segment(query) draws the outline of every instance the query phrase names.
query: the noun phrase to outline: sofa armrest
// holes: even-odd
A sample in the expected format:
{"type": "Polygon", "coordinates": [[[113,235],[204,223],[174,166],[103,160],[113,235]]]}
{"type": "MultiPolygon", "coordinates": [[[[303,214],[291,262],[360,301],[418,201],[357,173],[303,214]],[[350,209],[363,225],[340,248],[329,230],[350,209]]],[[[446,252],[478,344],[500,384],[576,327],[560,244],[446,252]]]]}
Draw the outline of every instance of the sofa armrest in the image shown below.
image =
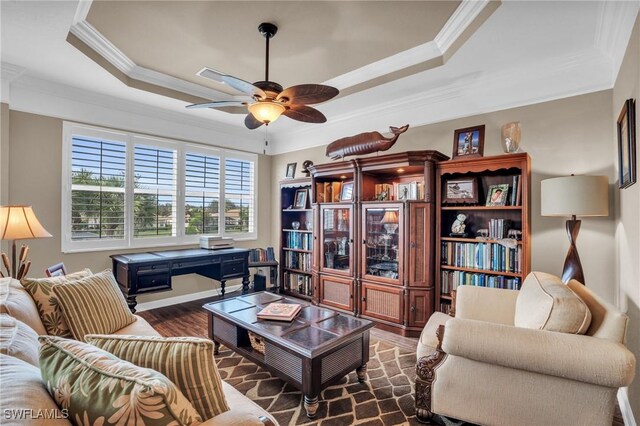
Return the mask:
{"type": "Polygon", "coordinates": [[[515,290],[510,290],[462,285],[457,288],[456,297],[455,314],[456,318],[471,319],[509,325],[513,325],[514,323],[516,300],[519,292],[515,290]]]}
{"type": "Polygon", "coordinates": [[[635,356],[622,344],[589,336],[535,330],[465,319],[454,318],[446,323],[442,347],[445,353],[481,362],[584,382],[614,388],[628,386],[633,379],[635,368],[635,356]]]}
{"type": "Polygon", "coordinates": [[[216,416],[200,424],[200,426],[275,426],[271,420],[265,417],[257,417],[256,415],[246,411],[237,409],[235,410],[230,410],[216,416]]]}

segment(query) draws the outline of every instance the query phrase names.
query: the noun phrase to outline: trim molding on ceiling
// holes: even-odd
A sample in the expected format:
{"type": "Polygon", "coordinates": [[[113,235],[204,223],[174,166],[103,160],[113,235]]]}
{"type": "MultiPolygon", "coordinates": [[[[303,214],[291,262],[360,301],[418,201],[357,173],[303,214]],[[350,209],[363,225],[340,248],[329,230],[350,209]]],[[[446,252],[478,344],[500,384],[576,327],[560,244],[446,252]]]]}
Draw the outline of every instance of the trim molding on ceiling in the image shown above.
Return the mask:
{"type": "Polygon", "coordinates": [[[633,30],[633,26],[640,10],[640,0],[635,1],[621,2],[603,2],[599,3],[597,27],[593,45],[611,60],[612,79],[615,81],[624,56],[629,39],[633,30]]]}
{"type": "Polygon", "coordinates": [[[0,89],[0,102],[9,104],[10,100],[11,96],[10,97],[11,84],[13,81],[21,76],[25,73],[26,69],[22,67],[7,63],[2,62],[0,65],[0,76],[1,80],[0,89]]]}
{"type": "MultiPolygon", "coordinates": [[[[501,4],[500,0],[463,0],[433,40],[329,80],[323,83],[339,88],[342,97],[417,73],[443,65],[446,61],[501,4]]],[[[136,64],[86,20],[93,0],[81,0],[76,11],[67,41],[123,82],[129,86],[192,103],[202,102],[213,99],[220,100],[234,100],[235,97],[226,93],[161,73],[136,64]]]]}

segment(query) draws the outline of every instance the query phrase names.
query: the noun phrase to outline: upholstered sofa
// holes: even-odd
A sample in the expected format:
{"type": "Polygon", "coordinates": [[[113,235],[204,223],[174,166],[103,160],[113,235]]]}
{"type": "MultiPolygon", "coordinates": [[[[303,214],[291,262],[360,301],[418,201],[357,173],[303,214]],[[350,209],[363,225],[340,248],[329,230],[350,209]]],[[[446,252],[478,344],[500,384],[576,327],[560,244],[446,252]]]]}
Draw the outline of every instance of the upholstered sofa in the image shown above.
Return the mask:
{"type": "MultiPolygon", "coordinates": [[[[627,386],[632,382],[635,369],[635,357],[624,345],[628,317],[577,281],[571,281],[568,285],[576,306],[583,304],[583,313],[569,320],[565,309],[568,302],[556,298],[552,291],[536,289],[538,293],[532,298],[516,291],[468,286],[458,286],[455,319],[439,312],[433,315],[422,332],[417,350],[416,407],[418,419],[427,424],[435,414],[484,425],[543,425],[550,424],[611,425],[618,388],[627,386]],[[541,319],[540,327],[515,326],[518,316],[525,322],[536,316],[541,319]],[[546,331],[567,321],[575,332],[546,331]]],[[[542,273],[531,273],[523,285],[545,286],[558,284],[566,289],[558,277],[542,273]]]]}
{"type": "MultiPolygon", "coordinates": [[[[0,311],[4,320],[13,318],[27,325],[34,333],[29,330],[11,333],[7,327],[0,335],[3,352],[0,356],[0,381],[2,385],[0,400],[4,425],[70,425],[69,421],[62,418],[42,418],[57,409],[56,403],[50,396],[41,378],[40,371],[37,364],[38,342],[27,335],[31,334],[44,335],[46,331],[33,300],[17,280],[2,278],[0,282],[0,311]],[[25,418],[19,419],[11,415],[7,416],[8,410],[22,410],[32,410],[25,418]]],[[[230,385],[223,381],[223,389],[229,410],[200,424],[225,426],[240,425],[277,425],[275,418],[230,385]]],[[[120,335],[159,336],[152,326],[140,316],[135,316],[136,321],[114,333],[120,335]]]]}

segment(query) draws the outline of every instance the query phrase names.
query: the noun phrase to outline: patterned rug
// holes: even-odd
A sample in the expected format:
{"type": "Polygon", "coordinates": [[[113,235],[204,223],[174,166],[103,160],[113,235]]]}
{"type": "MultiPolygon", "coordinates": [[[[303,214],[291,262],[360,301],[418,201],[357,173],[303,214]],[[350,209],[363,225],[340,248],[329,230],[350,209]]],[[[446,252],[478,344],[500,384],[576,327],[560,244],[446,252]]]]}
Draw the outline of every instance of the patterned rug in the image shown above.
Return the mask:
{"type": "Polygon", "coordinates": [[[281,426],[294,425],[316,425],[320,426],[345,425],[385,426],[390,425],[416,425],[413,391],[416,359],[415,353],[395,346],[389,343],[371,338],[370,359],[365,383],[358,383],[355,372],[351,372],[336,384],[327,388],[322,392],[316,418],[312,420],[307,417],[302,404],[302,394],[290,385],[261,368],[224,347],[220,347],[220,353],[216,358],[219,370],[222,378],[274,416],[281,426]]]}

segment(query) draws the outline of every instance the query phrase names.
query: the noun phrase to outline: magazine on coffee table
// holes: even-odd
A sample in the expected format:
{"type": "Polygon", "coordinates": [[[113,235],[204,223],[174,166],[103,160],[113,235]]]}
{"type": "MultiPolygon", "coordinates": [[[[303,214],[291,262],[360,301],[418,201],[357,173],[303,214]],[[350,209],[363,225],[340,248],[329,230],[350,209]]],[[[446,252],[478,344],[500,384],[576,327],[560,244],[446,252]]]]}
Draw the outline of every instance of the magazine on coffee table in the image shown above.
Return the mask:
{"type": "Polygon", "coordinates": [[[301,304],[277,303],[271,303],[261,310],[256,316],[260,319],[272,320],[285,321],[290,321],[294,319],[301,309],[301,304]]]}

